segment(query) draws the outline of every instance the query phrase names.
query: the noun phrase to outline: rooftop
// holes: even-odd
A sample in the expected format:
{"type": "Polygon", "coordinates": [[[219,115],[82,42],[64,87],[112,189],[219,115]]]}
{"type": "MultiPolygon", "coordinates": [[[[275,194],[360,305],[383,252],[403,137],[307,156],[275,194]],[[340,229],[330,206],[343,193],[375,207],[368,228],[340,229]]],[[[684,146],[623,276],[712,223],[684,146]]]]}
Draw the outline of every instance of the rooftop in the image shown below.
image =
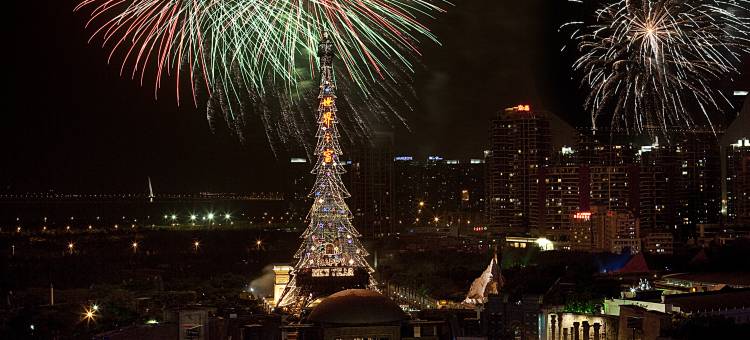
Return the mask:
{"type": "Polygon", "coordinates": [[[664,275],[664,279],[678,280],[691,281],[699,283],[722,284],[726,284],[732,286],[750,286],[750,272],[734,272],[730,273],[720,272],[710,272],[706,273],[681,273],[668,275],[664,275]]]}
{"type": "Polygon", "coordinates": [[[326,298],[318,305],[314,308],[308,317],[308,321],[329,324],[363,325],[382,324],[399,322],[407,318],[406,315],[397,304],[390,299],[375,291],[362,289],[350,289],[338,292],[326,298]]]}
{"type": "Polygon", "coordinates": [[[735,290],[685,294],[667,295],[664,296],[665,303],[671,304],[680,308],[681,312],[689,313],[712,310],[740,308],[750,308],[750,289],[745,289],[741,290],[735,290]]]}

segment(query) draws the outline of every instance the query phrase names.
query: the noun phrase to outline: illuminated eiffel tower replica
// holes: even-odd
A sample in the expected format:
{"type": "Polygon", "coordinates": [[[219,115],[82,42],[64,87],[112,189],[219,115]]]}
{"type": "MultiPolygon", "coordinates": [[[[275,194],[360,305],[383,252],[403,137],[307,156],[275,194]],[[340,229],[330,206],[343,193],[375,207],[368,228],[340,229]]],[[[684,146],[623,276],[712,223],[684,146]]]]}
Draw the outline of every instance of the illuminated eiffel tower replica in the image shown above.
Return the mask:
{"type": "Polygon", "coordinates": [[[316,299],[346,289],[374,288],[375,282],[371,275],[373,270],[365,258],[368,254],[359,241],[360,235],[351,222],[352,214],[344,199],[350,197],[340,177],[345,171],[340,157],[342,153],[339,141],[338,124],[334,78],[333,72],[334,46],[326,33],[318,46],[321,79],[319,96],[317,142],[314,154],[318,159],[311,173],[317,175],[309,197],[314,200],[308,216],[309,225],[301,236],[302,243],[295,255],[297,262],[292,271],[292,276],[276,307],[289,313],[296,314],[303,308],[316,299]]]}

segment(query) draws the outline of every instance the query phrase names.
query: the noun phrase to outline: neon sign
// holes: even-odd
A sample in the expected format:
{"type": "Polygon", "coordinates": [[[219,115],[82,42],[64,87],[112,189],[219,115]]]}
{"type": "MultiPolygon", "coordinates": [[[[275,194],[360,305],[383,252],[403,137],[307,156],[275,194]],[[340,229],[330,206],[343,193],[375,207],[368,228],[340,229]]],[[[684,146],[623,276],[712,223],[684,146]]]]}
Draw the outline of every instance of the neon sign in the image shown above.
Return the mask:
{"type": "Polygon", "coordinates": [[[518,111],[529,112],[530,110],[530,105],[519,105],[514,108],[518,111]]]}
{"type": "Polygon", "coordinates": [[[323,151],[324,163],[330,164],[333,160],[333,150],[329,149],[327,149],[323,151]]]}
{"type": "Polygon", "coordinates": [[[324,113],[322,118],[322,122],[326,127],[330,127],[331,124],[333,120],[333,113],[329,111],[324,113]]]}
{"type": "Polygon", "coordinates": [[[589,220],[591,216],[591,212],[576,212],[573,217],[576,219],[589,220]]]}
{"type": "Polygon", "coordinates": [[[338,268],[313,268],[311,272],[312,277],[345,277],[354,276],[354,268],[348,267],[342,267],[338,268]]]}

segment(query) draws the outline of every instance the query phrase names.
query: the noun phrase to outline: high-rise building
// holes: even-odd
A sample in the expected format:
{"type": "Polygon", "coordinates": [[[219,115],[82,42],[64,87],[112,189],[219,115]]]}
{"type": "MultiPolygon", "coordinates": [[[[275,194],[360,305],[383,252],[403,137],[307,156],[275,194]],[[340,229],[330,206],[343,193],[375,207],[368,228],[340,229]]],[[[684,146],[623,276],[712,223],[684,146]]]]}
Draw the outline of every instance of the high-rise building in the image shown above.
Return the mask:
{"type": "Polygon", "coordinates": [[[679,214],[681,205],[687,205],[684,196],[687,172],[680,169],[678,149],[673,146],[656,144],[643,146],[638,153],[639,167],[639,185],[638,189],[639,197],[638,214],[643,229],[651,231],[668,229],[672,230],[682,222],[679,214]]]}
{"type": "Polygon", "coordinates": [[[606,214],[600,214],[600,218],[604,220],[605,235],[604,240],[605,244],[609,245],[609,252],[620,253],[627,249],[634,253],[641,251],[641,240],[639,219],[634,216],[632,212],[606,211],[606,214]]]}
{"type": "Polygon", "coordinates": [[[377,237],[388,234],[393,233],[394,199],[394,142],[393,133],[375,132],[370,143],[356,147],[352,153],[352,163],[349,169],[351,182],[350,186],[352,197],[351,202],[354,221],[363,235],[369,237],[377,237]]]}
{"type": "Polygon", "coordinates": [[[674,252],[674,238],[673,233],[665,231],[660,232],[651,232],[646,235],[643,239],[643,250],[650,253],[659,254],[672,255],[674,252]]]}
{"type": "Polygon", "coordinates": [[[480,223],[484,206],[484,163],[483,159],[457,160],[446,160],[439,156],[431,156],[425,161],[420,161],[408,156],[399,156],[394,158],[395,167],[395,223],[403,227],[415,224],[423,224],[437,217],[444,222],[440,224],[466,224],[472,221],[476,224],[480,223]]]}
{"type": "Polygon", "coordinates": [[[594,137],[589,135],[586,131],[579,131],[577,135],[577,140],[575,146],[574,160],[575,164],[586,165],[598,164],[599,151],[599,144],[594,137]]]}
{"type": "Polygon", "coordinates": [[[604,206],[611,210],[623,212],[636,210],[638,203],[638,173],[637,168],[634,164],[634,155],[633,148],[627,143],[603,143],[591,136],[580,134],[579,139],[574,149],[574,158],[580,178],[580,210],[589,211],[591,206],[604,206]]]}
{"type": "Polygon", "coordinates": [[[582,179],[578,166],[562,165],[558,166],[550,166],[546,171],[543,185],[544,205],[543,214],[538,218],[541,229],[539,231],[540,235],[550,238],[554,241],[554,235],[568,227],[571,222],[571,218],[574,213],[582,210],[582,194],[581,185],[582,179]]]}
{"type": "Polygon", "coordinates": [[[458,185],[461,191],[461,210],[473,213],[477,221],[481,221],[483,217],[485,194],[485,163],[484,159],[475,158],[467,160],[469,162],[462,162],[458,169],[462,175],[461,181],[458,185]]]}
{"type": "Polygon", "coordinates": [[[422,197],[436,206],[437,211],[460,212],[476,211],[481,212],[484,199],[484,193],[483,181],[484,173],[483,160],[479,159],[464,160],[452,159],[444,159],[434,156],[425,163],[423,182],[424,186],[423,191],[433,196],[422,197]]]}
{"type": "Polygon", "coordinates": [[[699,129],[686,134],[680,143],[678,156],[681,162],[681,170],[680,175],[684,176],[685,171],[687,171],[684,199],[687,204],[687,209],[680,210],[680,216],[684,225],[688,226],[691,234],[696,224],[717,224],[721,222],[721,149],[718,142],[719,137],[714,134],[713,130],[707,129],[699,129]]]}
{"type": "Polygon", "coordinates": [[[629,248],[632,252],[639,252],[641,248],[640,228],[638,219],[630,212],[622,212],[609,210],[604,206],[594,206],[590,211],[578,212],[573,215],[567,243],[561,243],[562,247],[574,250],[596,252],[610,252],[619,253],[629,248]]]}
{"type": "Polygon", "coordinates": [[[617,165],[598,165],[590,167],[590,204],[605,207],[609,210],[623,212],[633,211],[633,201],[637,191],[637,185],[636,172],[633,166],[629,164],[617,165]]]}
{"type": "Polygon", "coordinates": [[[289,203],[289,208],[295,219],[299,218],[300,220],[304,218],[309,210],[309,196],[313,180],[310,171],[311,166],[305,157],[291,157],[288,165],[286,168],[285,178],[286,178],[285,198],[289,203]]]}
{"type": "Polygon", "coordinates": [[[695,130],[684,134],[681,138],[660,145],[658,141],[651,145],[641,146],[637,157],[639,168],[639,195],[638,214],[643,229],[652,232],[669,230],[679,232],[675,235],[683,240],[693,233],[697,224],[716,224],[720,222],[721,196],[721,173],[720,150],[716,136],[710,131],[695,130]]]}
{"type": "Polygon", "coordinates": [[[598,230],[603,226],[596,225],[596,219],[592,217],[592,211],[576,212],[572,217],[571,222],[566,233],[561,233],[556,244],[556,249],[565,249],[577,251],[591,251],[596,252],[604,250],[604,246],[602,241],[597,241],[602,238],[602,231],[598,230]]]}
{"type": "Polygon", "coordinates": [[[578,131],[576,143],[573,149],[574,153],[572,158],[576,164],[585,165],[621,165],[634,164],[636,152],[632,146],[632,137],[630,136],[615,134],[607,134],[591,135],[591,131],[582,128],[578,131]]]}
{"type": "MultiPolygon", "coordinates": [[[[551,153],[548,117],[525,106],[519,106],[502,111],[492,122],[490,130],[490,149],[486,153],[487,166],[486,185],[486,213],[488,225],[498,231],[519,231],[547,237],[555,241],[563,241],[570,234],[571,217],[577,212],[588,212],[596,205],[615,215],[630,216],[646,233],[670,231],[683,242],[697,224],[717,224],[720,218],[721,196],[720,156],[716,137],[712,131],[698,129],[683,133],[661,144],[656,140],[650,145],[642,145],[638,137],[618,135],[592,136],[581,133],[575,146],[562,148],[559,152],[551,153]],[[598,138],[607,138],[608,142],[601,142],[598,138]]],[[[625,237],[619,246],[609,245],[609,249],[640,248],[640,243],[625,237]]]]}
{"type": "Polygon", "coordinates": [[[727,191],[726,195],[727,205],[726,209],[727,221],[732,224],[745,226],[750,225],[750,140],[744,138],[727,147],[726,152],[726,167],[727,171],[726,186],[727,191]]]}
{"type": "Polygon", "coordinates": [[[429,210],[434,214],[447,211],[455,211],[458,205],[459,193],[459,189],[454,186],[459,175],[459,173],[452,172],[444,158],[440,156],[428,156],[427,161],[422,163],[424,169],[421,181],[423,185],[421,189],[422,194],[420,200],[421,202],[425,202],[425,210],[429,210]]]}
{"type": "Polygon", "coordinates": [[[396,226],[396,231],[400,232],[404,226],[410,225],[416,222],[417,214],[419,207],[419,202],[423,202],[425,195],[423,181],[425,168],[422,163],[416,160],[411,156],[398,156],[394,158],[394,180],[395,184],[394,189],[394,223],[396,226]]]}
{"type": "Polygon", "coordinates": [[[490,132],[490,149],[488,155],[486,218],[488,224],[495,231],[527,231],[532,227],[538,227],[538,220],[544,205],[544,199],[540,193],[544,176],[544,170],[549,164],[552,151],[550,126],[545,113],[531,109],[529,105],[520,105],[501,111],[491,123],[490,132]]]}
{"type": "Polygon", "coordinates": [[[577,166],[580,177],[580,209],[587,212],[592,205],[605,206],[611,210],[623,212],[637,210],[638,202],[638,170],[635,164],[633,147],[628,143],[602,143],[596,137],[581,133],[575,146],[573,158],[577,166]]]}

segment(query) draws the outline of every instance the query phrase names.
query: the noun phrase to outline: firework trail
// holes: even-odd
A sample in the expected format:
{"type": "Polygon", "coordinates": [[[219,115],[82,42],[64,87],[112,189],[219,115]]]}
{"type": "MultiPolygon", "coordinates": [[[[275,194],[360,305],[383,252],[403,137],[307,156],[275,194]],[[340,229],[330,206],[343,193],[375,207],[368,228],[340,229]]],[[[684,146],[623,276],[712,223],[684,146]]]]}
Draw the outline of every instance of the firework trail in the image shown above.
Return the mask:
{"type": "Polygon", "coordinates": [[[418,56],[420,40],[437,42],[436,38],[420,21],[444,10],[436,4],[447,4],[442,0],[80,0],[74,11],[91,13],[86,26],[92,29],[91,41],[101,41],[102,46],[111,50],[108,61],[121,60],[121,74],[137,78],[142,83],[153,77],[155,96],[165,79],[173,78],[179,102],[184,95],[179,85],[186,81],[190,86],[190,96],[197,107],[202,93],[210,97],[207,113],[211,118],[220,114],[241,138],[243,123],[250,112],[260,117],[271,141],[280,141],[300,133],[299,128],[304,123],[294,111],[299,109],[297,102],[308,92],[317,62],[313,53],[323,32],[328,32],[337,49],[343,72],[337,75],[337,81],[359,92],[358,100],[374,104],[360,113],[354,112],[353,121],[366,122],[364,130],[369,130],[369,120],[385,121],[404,120],[400,115],[381,104],[394,100],[385,96],[399,93],[395,87],[408,83],[418,56]]]}
{"type": "Polygon", "coordinates": [[[572,68],[580,75],[581,86],[589,92],[585,104],[591,115],[594,131],[609,118],[611,131],[630,132],[667,135],[674,131],[694,129],[697,124],[707,123],[713,129],[712,116],[724,106],[731,106],[725,96],[710,83],[738,73],[742,55],[749,51],[750,23],[747,16],[749,0],[622,0],[607,3],[596,11],[594,23],[572,22],[562,26],[575,29],[571,38],[580,53],[572,68]],[[703,115],[693,115],[696,111],[703,115]]]}

